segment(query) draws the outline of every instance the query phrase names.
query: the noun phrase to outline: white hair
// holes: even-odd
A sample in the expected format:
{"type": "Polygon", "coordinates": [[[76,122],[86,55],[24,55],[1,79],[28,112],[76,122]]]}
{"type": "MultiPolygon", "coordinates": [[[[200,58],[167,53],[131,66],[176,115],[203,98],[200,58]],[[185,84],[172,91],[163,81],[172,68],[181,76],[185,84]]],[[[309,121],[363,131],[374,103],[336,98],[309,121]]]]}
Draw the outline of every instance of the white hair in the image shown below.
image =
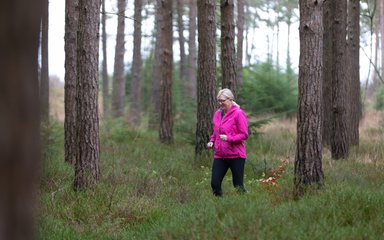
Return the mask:
{"type": "Polygon", "coordinates": [[[218,99],[220,96],[224,96],[227,99],[231,100],[233,105],[238,106],[236,107],[240,107],[241,106],[237,104],[234,100],[234,96],[231,90],[227,88],[224,88],[222,89],[218,92],[217,97],[218,99]]]}

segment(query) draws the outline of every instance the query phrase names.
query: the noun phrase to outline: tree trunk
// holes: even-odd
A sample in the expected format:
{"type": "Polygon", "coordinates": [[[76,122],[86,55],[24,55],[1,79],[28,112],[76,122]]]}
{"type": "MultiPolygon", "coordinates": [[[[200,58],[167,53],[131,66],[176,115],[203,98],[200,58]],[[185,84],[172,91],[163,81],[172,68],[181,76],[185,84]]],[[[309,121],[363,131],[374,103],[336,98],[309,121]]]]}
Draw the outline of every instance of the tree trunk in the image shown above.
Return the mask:
{"type": "Polygon", "coordinates": [[[322,100],[323,110],[322,133],[322,140],[324,145],[330,146],[331,142],[332,123],[331,119],[332,113],[332,77],[333,79],[332,71],[333,61],[332,27],[333,11],[330,10],[331,5],[331,1],[325,1],[323,7],[323,25],[324,29],[323,38],[323,87],[322,91],[323,93],[322,100]]]}
{"type": "Polygon", "coordinates": [[[215,108],[216,98],[216,50],[216,41],[215,36],[216,36],[215,13],[215,0],[200,1],[198,3],[198,67],[197,98],[197,115],[196,138],[196,142],[195,153],[197,157],[207,150],[206,144],[208,143],[212,132],[212,120],[215,108]]]}
{"type": "Polygon", "coordinates": [[[173,125],[172,116],[172,64],[173,56],[172,45],[173,41],[172,34],[172,0],[163,0],[161,3],[161,8],[160,12],[162,20],[160,23],[161,24],[160,29],[161,29],[159,38],[158,39],[160,46],[161,71],[160,80],[160,124],[159,137],[161,143],[169,144],[173,142],[173,136],[172,129],[173,125]]]}
{"type": "Polygon", "coordinates": [[[160,39],[161,34],[160,30],[161,24],[159,24],[163,21],[161,13],[162,8],[161,7],[161,0],[156,0],[155,21],[155,43],[154,58],[152,78],[152,92],[151,99],[152,111],[150,111],[149,124],[149,128],[159,130],[160,114],[160,79],[159,77],[161,73],[161,68],[162,68],[161,64],[160,43],[159,39],[160,39]]]}
{"type": "Polygon", "coordinates": [[[177,15],[178,37],[180,49],[180,80],[185,84],[183,85],[187,86],[186,78],[187,74],[186,69],[187,71],[187,59],[185,51],[185,45],[184,28],[184,24],[183,20],[184,10],[183,11],[184,5],[185,5],[184,0],[176,0],[177,10],[177,15]]]}
{"type": "Polygon", "coordinates": [[[77,97],[76,95],[77,103],[77,146],[75,171],[74,190],[84,190],[95,185],[99,179],[99,130],[98,107],[98,86],[99,40],[98,35],[100,15],[100,1],[95,1],[79,0],[79,18],[77,42],[77,97]]]}
{"type": "Polygon", "coordinates": [[[65,86],[64,84],[65,92],[65,118],[64,122],[65,146],[65,161],[75,166],[76,158],[76,152],[77,146],[76,139],[77,113],[76,100],[77,64],[77,40],[78,18],[78,0],[66,0],[65,15],[66,13],[65,22],[65,86]]]}
{"type": "Polygon", "coordinates": [[[44,7],[44,0],[30,1],[12,0],[14,1],[1,1],[0,8],[1,23],[0,28],[0,71],[2,75],[0,82],[0,120],[1,124],[0,147],[0,239],[15,240],[22,239],[28,240],[37,238],[34,218],[36,214],[36,192],[39,180],[40,162],[40,122],[38,64],[39,36],[41,19],[44,7]]]}
{"type": "Polygon", "coordinates": [[[197,23],[196,25],[197,9],[197,5],[196,0],[189,0],[189,29],[188,50],[189,48],[188,61],[187,76],[188,90],[187,95],[191,98],[196,99],[197,93],[197,79],[196,75],[197,69],[197,54],[196,39],[197,23]]]}
{"type": "Polygon", "coordinates": [[[331,1],[331,11],[334,11],[333,15],[332,32],[333,45],[332,84],[332,121],[331,144],[331,155],[333,159],[347,158],[349,154],[349,138],[348,133],[349,127],[349,121],[347,104],[350,104],[348,94],[349,85],[347,84],[346,71],[346,63],[347,65],[346,56],[346,11],[347,9],[346,0],[341,0],[337,1],[331,1]]]}
{"type": "Polygon", "coordinates": [[[238,30],[237,35],[237,82],[240,87],[243,83],[243,49],[244,29],[244,24],[245,20],[244,13],[245,4],[245,0],[238,0],[237,11],[238,9],[237,30],[238,30]]]}
{"type": "Polygon", "coordinates": [[[306,187],[314,184],[319,185],[323,184],[322,157],[321,121],[322,111],[321,105],[322,89],[322,67],[323,61],[322,57],[323,39],[323,25],[322,21],[323,13],[323,1],[318,1],[300,0],[300,48],[299,71],[299,94],[297,120],[297,142],[294,171],[295,175],[294,180],[294,192],[296,197],[301,196],[304,192],[306,187]]]}
{"type": "Polygon", "coordinates": [[[142,64],[141,53],[141,31],[142,17],[141,13],[142,9],[142,0],[134,0],[134,35],[133,52],[132,71],[131,94],[130,118],[132,122],[135,126],[139,126],[141,121],[141,89],[140,85],[141,79],[141,68],[142,64]]]}
{"type": "Polygon", "coordinates": [[[105,0],[102,0],[102,15],[101,19],[102,23],[102,52],[103,56],[102,65],[102,84],[103,104],[103,112],[104,116],[107,116],[109,111],[109,83],[107,65],[107,44],[106,23],[106,19],[105,4],[105,0]]]}
{"type": "Polygon", "coordinates": [[[49,5],[48,0],[44,0],[44,6],[42,19],[41,42],[41,67],[40,92],[40,98],[41,116],[41,120],[45,122],[49,120],[49,76],[48,53],[48,41],[49,19],[49,5]]]}
{"type": "MultiPolygon", "coordinates": [[[[273,40],[274,43],[275,41],[276,46],[274,47],[276,50],[276,69],[280,69],[280,63],[279,58],[280,54],[279,49],[280,49],[279,45],[280,31],[280,14],[279,10],[280,11],[278,7],[280,4],[279,0],[275,0],[275,4],[274,9],[276,13],[274,24],[276,26],[276,30],[274,34],[276,36],[276,40],[273,40]]],[[[272,56],[273,54],[273,50],[272,48],[271,55],[272,56]]],[[[273,44],[272,45],[273,47],[273,44]]]]}
{"type": "Polygon", "coordinates": [[[360,0],[349,0],[348,7],[348,51],[349,57],[347,58],[349,62],[348,67],[349,65],[350,78],[349,76],[350,84],[350,111],[350,143],[353,145],[359,145],[359,122],[361,118],[362,114],[362,107],[360,91],[360,76],[359,65],[360,59],[359,55],[360,35],[360,0]]]}
{"type": "Polygon", "coordinates": [[[381,67],[382,65],[381,72],[381,76],[384,77],[384,1],[380,1],[380,24],[381,42],[381,67]]]}
{"type": "Polygon", "coordinates": [[[237,93],[236,69],[235,47],[234,38],[235,34],[234,19],[234,0],[220,0],[221,12],[221,58],[222,80],[222,87],[231,89],[236,99],[237,93]]]}
{"type": "Polygon", "coordinates": [[[113,79],[112,100],[112,112],[114,117],[119,117],[123,116],[124,112],[125,102],[125,86],[124,69],[125,39],[125,16],[126,0],[118,0],[118,20],[116,40],[115,54],[114,71],[113,79]]]}

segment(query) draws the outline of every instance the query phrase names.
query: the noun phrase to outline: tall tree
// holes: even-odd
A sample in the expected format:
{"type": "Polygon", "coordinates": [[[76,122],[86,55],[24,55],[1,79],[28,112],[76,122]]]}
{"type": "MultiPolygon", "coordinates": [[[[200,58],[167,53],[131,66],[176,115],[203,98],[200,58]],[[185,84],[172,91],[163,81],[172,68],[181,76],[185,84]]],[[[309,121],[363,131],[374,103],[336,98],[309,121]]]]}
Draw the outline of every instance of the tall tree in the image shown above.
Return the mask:
{"type": "Polygon", "coordinates": [[[102,0],[102,13],[101,17],[102,29],[102,58],[102,86],[103,106],[103,111],[104,115],[107,115],[109,110],[109,83],[107,65],[107,44],[106,23],[106,17],[105,4],[105,0],[102,0]]]}
{"type": "Polygon", "coordinates": [[[76,131],[77,137],[75,173],[74,190],[84,190],[95,185],[99,179],[99,154],[99,132],[98,103],[98,89],[99,39],[98,35],[99,31],[100,13],[100,1],[79,0],[79,15],[77,43],[77,93],[76,97],[77,103],[77,114],[76,131]]]}
{"type": "Polygon", "coordinates": [[[42,20],[41,35],[41,67],[40,90],[41,119],[44,121],[48,121],[49,117],[49,75],[48,52],[48,41],[49,19],[49,5],[48,0],[44,0],[44,4],[42,20]]]}
{"type": "Polygon", "coordinates": [[[237,0],[237,52],[236,50],[237,56],[237,72],[236,70],[237,76],[237,82],[240,87],[243,83],[243,69],[242,71],[243,65],[243,43],[244,35],[245,15],[244,17],[245,11],[245,0],[237,0]]]}
{"type": "Polygon", "coordinates": [[[209,141],[212,130],[212,119],[215,108],[216,98],[216,50],[216,44],[215,37],[216,33],[215,16],[215,0],[199,0],[198,3],[198,44],[198,66],[197,97],[197,116],[196,139],[196,143],[195,152],[196,156],[200,155],[207,149],[206,145],[209,141]]]}
{"type": "Polygon", "coordinates": [[[361,118],[362,114],[362,107],[360,91],[360,73],[359,69],[360,59],[359,55],[360,37],[360,0],[349,0],[348,5],[348,45],[348,63],[349,71],[350,99],[350,112],[349,116],[350,122],[350,143],[353,145],[359,145],[359,122],[361,118]]]}
{"type": "Polygon", "coordinates": [[[149,126],[152,129],[159,129],[160,115],[160,77],[161,71],[162,65],[161,67],[160,41],[157,40],[160,38],[161,31],[160,26],[161,28],[161,22],[163,21],[161,13],[162,8],[161,7],[161,0],[156,0],[155,21],[155,32],[154,36],[155,42],[154,56],[154,60],[152,72],[152,90],[151,99],[152,111],[150,111],[149,126]]]}
{"type": "Polygon", "coordinates": [[[292,80],[293,76],[293,72],[291,60],[290,51],[290,43],[291,29],[292,23],[296,21],[296,17],[295,16],[294,11],[297,7],[297,0],[285,0],[282,2],[283,6],[281,8],[283,20],[286,22],[287,26],[287,45],[286,52],[287,50],[286,69],[286,73],[289,80],[292,80]]]}
{"type": "Polygon", "coordinates": [[[132,122],[135,126],[139,125],[141,121],[141,93],[140,95],[141,90],[140,86],[141,78],[141,68],[142,64],[141,53],[141,34],[142,16],[141,12],[142,12],[142,0],[134,0],[134,39],[133,50],[132,71],[131,94],[131,101],[130,114],[132,122]]]}
{"type": "Polygon", "coordinates": [[[332,114],[331,119],[332,123],[331,140],[331,154],[333,159],[347,158],[349,154],[349,138],[348,134],[349,126],[349,119],[347,107],[349,103],[349,98],[348,93],[349,85],[347,84],[346,71],[346,34],[346,21],[347,17],[346,13],[347,7],[347,0],[340,0],[338,1],[331,1],[331,11],[333,11],[332,34],[333,44],[333,48],[332,80],[332,114]]]}
{"type": "Polygon", "coordinates": [[[125,102],[125,84],[126,86],[124,75],[124,62],[125,46],[124,48],[125,42],[125,18],[126,0],[117,0],[118,8],[118,19],[116,40],[115,53],[114,72],[113,77],[112,100],[112,112],[114,117],[119,117],[123,116],[124,112],[125,102]]]}
{"type": "Polygon", "coordinates": [[[187,96],[196,99],[197,91],[197,79],[196,75],[197,71],[197,56],[196,37],[197,25],[196,21],[197,13],[197,4],[196,0],[189,0],[189,27],[188,50],[188,60],[187,77],[188,87],[187,96]]]}
{"type": "Polygon", "coordinates": [[[305,188],[310,185],[319,185],[323,184],[322,157],[321,120],[322,112],[321,104],[322,90],[322,66],[323,60],[322,56],[323,40],[323,27],[322,22],[323,12],[323,1],[299,0],[300,16],[300,27],[299,31],[300,37],[299,81],[299,94],[297,120],[297,141],[294,172],[294,191],[296,198],[305,192],[305,188]]]}
{"type": "Polygon", "coordinates": [[[324,145],[330,146],[331,142],[332,122],[331,115],[332,117],[332,82],[333,74],[332,76],[333,54],[332,27],[333,11],[331,11],[331,1],[325,1],[323,5],[323,26],[324,30],[323,35],[323,89],[322,103],[323,107],[322,133],[322,141],[324,145]]]}
{"type": "MultiPolygon", "coordinates": [[[[381,68],[381,76],[384,77],[384,1],[380,1],[380,24],[381,42],[381,68]]],[[[360,12],[360,9],[359,10],[360,12]]]]}
{"type": "Polygon", "coordinates": [[[234,38],[235,34],[234,17],[234,0],[220,0],[221,14],[221,58],[222,80],[222,87],[231,89],[234,94],[236,99],[237,94],[237,90],[236,69],[237,65],[236,64],[235,45],[234,38]]]}
{"type": "Polygon", "coordinates": [[[77,114],[76,101],[77,66],[77,40],[78,18],[78,0],[66,0],[65,13],[65,47],[65,86],[64,84],[65,92],[65,118],[64,122],[65,136],[65,161],[75,166],[76,158],[76,150],[77,148],[76,137],[77,114]]]}
{"type": "Polygon", "coordinates": [[[177,12],[177,19],[178,33],[178,37],[180,49],[180,78],[185,85],[189,84],[184,80],[186,80],[187,72],[186,74],[187,66],[187,57],[185,51],[185,46],[184,27],[183,14],[184,16],[184,7],[185,3],[184,0],[176,0],[177,12]]]}
{"type": "Polygon", "coordinates": [[[0,6],[0,53],[0,69],[2,76],[0,83],[0,120],[1,124],[0,147],[0,239],[36,239],[35,224],[34,220],[36,205],[36,191],[39,179],[40,157],[40,132],[38,74],[38,54],[40,26],[43,8],[43,0],[33,1],[14,0],[12,1],[1,1],[0,6]]]}
{"type": "Polygon", "coordinates": [[[172,45],[173,41],[172,34],[172,0],[162,0],[160,7],[161,21],[160,32],[157,40],[159,41],[161,65],[162,65],[160,76],[160,125],[159,134],[160,142],[168,144],[173,142],[173,135],[172,130],[173,126],[172,113],[172,66],[173,56],[172,45]]]}

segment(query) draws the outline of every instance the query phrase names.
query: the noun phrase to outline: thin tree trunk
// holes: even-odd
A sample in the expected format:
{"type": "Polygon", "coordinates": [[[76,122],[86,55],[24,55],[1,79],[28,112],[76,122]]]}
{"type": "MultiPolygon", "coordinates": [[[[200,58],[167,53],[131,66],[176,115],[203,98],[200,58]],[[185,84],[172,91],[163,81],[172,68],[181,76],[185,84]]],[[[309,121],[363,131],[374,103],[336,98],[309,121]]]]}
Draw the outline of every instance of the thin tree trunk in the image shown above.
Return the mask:
{"type": "Polygon", "coordinates": [[[333,45],[332,84],[332,112],[331,150],[331,155],[333,159],[347,158],[349,154],[349,138],[348,134],[349,126],[348,106],[349,102],[348,92],[349,86],[347,83],[346,72],[346,39],[346,0],[331,1],[331,11],[334,11],[333,15],[332,32],[333,45]]]}
{"type": "Polygon", "coordinates": [[[243,83],[243,51],[244,27],[245,19],[244,12],[245,4],[245,0],[238,0],[237,11],[238,9],[237,29],[237,60],[236,58],[237,64],[237,82],[240,87],[243,83]]]}
{"type": "Polygon", "coordinates": [[[350,143],[353,145],[359,145],[359,122],[361,118],[362,114],[362,107],[360,91],[360,73],[359,69],[360,59],[359,53],[360,37],[360,0],[349,0],[348,7],[348,55],[349,53],[348,62],[349,60],[350,84],[351,88],[350,95],[350,124],[350,143]]]}
{"type": "Polygon", "coordinates": [[[41,116],[41,120],[45,122],[49,120],[49,76],[48,53],[48,41],[49,19],[49,5],[48,0],[44,0],[44,6],[42,19],[42,23],[41,50],[41,68],[40,91],[40,98],[41,116]]]}
{"type": "Polygon", "coordinates": [[[77,40],[78,18],[78,0],[66,0],[66,6],[65,10],[66,14],[65,23],[65,86],[64,84],[65,92],[65,118],[64,122],[65,146],[65,161],[75,166],[76,158],[76,151],[77,147],[76,140],[77,110],[76,103],[77,61],[77,40]]]}
{"type": "Polygon", "coordinates": [[[76,158],[74,188],[76,190],[84,190],[94,186],[99,181],[99,159],[100,155],[98,105],[98,79],[99,49],[99,40],[98,36],[100,16],[100,1],[79,0],[79,18],[77,42],[77,97],[76,95],[77,103],[77,136],[76,140],[77,145],[76,158]]]}
{"type": "Polygon", "coordinates": [[[134,0],[134,35],[133,52],[132,71],[131,94],[130,118],[132,122],[135,126],[139,126],[141,119],[141,89],[140,85],[141,79],[141,68],[142,64],[141,53],[141,31],[142,17],[141,13],[142,9],[142,0],[134,0]]]}
{"type": "Polygon", "coordinates": [[[41,19],[44,9],[43,0],[31,1],[12,0],[14,1],[1,1],[0,8],[1,23],[0,28],[0,71],[2,75],[0,82],[0,120],[1,124],[0,147],[0,239],[9,240],[20,239],[31,240],[37,238],[35,221],[36,211],[36,197],[41,164],[40,147],[40,123],[38,63],[39,36],[41,19]]]}
{"type": "Polygon", "coordinates": [[[187,79],[188,85],[188,89],[187,96],[192,97],[190,98],[196,99],[197,93],[197,79],[196,75],[197,71],[197,56],[196,37],[197,25],[196,21],[197,13],[197,5],[196,0],[189,0],[189,32],[188,47],[189,51],[188,58],[187,79]]]}
{"type": "Polygon", "coordinates": [[[380,24],[381,42],[381,76],[384,77],[384,1],[380,1],[380,24]]]}
{"type": "MultiPolygon", "coordinates": [[[[185,51],[185,47],[184,26],[183,18],[184,12],[184,7],[185,3],[184,0],[176,0],[177,10],[177,19],[178,33],[179,39],[178,37],[180,49],[180,80],[184,83],[185,87],[188,84],[186,80],[187,74],[187,59],[185,51]]],[[[185,91],[188,92],[188,91],[189,90],[185,91]]]]}
{"type": "Polygon", "coordinates": [[[276,34],[276,48],[275,46],[276,52],[276,68],[279,69],[280,69],[280,64],[279,57],[280,53],[279,50],[279,46],[280,28],[280,22],[279,18],[280,18],[279,14],[280,14],[278,9],[279,1],[280,0],[275,0],[275,7],[277,14],[275,19],[276,29],[277,27],[276,34]]]}
{"type": "Polygon", "coordinates": [[[161,0],[156,0],[155,21],[155,41],[154,60],[152,72],[152,92],[151,99],[152,111],[150,111],[149,124],[149,128],[159,130],[160,114],[160,79],[159,77],[161,73],[161,63],[160,44],[159,40],[161,36],[160,28],[161,26],[161,22],[163,21],[161,13],[161,0]]]}
{"type": "Polygon", "coordinates": [[[172,113],[172,64],[173,56],[172,45],[173,41],[172,34],[172,0],[163,0],[161,4],[161,13],[162,17],[161,26],[161,34],[158,40],[160,45],[160,57],[162,65],[160,79],[160,97],[161,95],[160,104],[160,124],[159,137],[161,143],[169,144],[173,142],[173,135],[172,130],[173,126],[172,113]]]}
{"type": "Polygon", "coordinates": [[[237,67],[236,63],[235,46],[234,38],[235,34],[234,19],[234,0],[220,0],[221,12],[221,58],[222,80],[222,87],[231,89],[236,99],[237,93],[236,67],[237,67]]]}
{"type": "Polygon", "coordinates": [[[105,4],[105,0],[102,0],[102,19],[101,17],[102,25],[102,52],[103,56],[102,65],[102,83],[103,103],[103,112],[104,116],[107,116],[109,111],[109,83],[107,65],[107,44],[106,23],[106,19],[105,4]]]}
{"type": "Polygon", "coordinates": [[[207,0],[203,1],[201,0],[198,3],[198,59],[197,106],[197,116],[196,139],[195,153],[197,157],[203,154],[207,149],[206,145],[209,141],[212,130],[212,120],[215,108],[216,96],[216,48],[216,41],[215,37],[216,33],[215,16],[215,0],[207,0]]]}
{"type": "Polygon", "coordinates": [[[124,113],[125,101],[125,84],[126,86],[124,75],[124,62],[125,46],[124,48],[125,42],[125,18],[126,0],[118,0],[118,20],[116,40],[115,54],[114,71],[113,79],[112,100],[112,112],[114,117],[122,117],[124,113]]]}
{"type": "Polygon", "coordinates": [[[322,68],[323,60],[322,56],[323,40],[323,25],[322,21],[323,13],[323,1],[318,1],[300,0],[300,48],[299,71],[299,93],[297,123],[297,142],[294,171],[295,175],[294,180],[294,192],[296,197],[303,195],[307,186],[312,185],[322,185],[324,177],[322,169],[322,151],[321,126],[322,106],[321,102],[322,92],[322,68]]]}

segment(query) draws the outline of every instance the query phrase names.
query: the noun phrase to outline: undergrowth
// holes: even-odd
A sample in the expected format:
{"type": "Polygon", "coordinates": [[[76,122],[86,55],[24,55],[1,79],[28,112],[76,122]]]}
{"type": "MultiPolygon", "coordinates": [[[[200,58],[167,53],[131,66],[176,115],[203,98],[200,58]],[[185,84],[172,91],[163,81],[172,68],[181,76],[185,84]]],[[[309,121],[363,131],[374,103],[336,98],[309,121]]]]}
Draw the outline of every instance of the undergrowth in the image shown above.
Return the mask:
{"type": "Polygon", "coordinates": [[[58,123],[51,124],[45,147],[45,158],[39,193],[39,233],[40,239],[221,239],[379,239],[384,237],[384,210],[383,161],[382,136],[376,137],[374,143],[368,138],[362,139],[360,149],[353,151],[349,159],[340,161],[330,160],[324,149],[323,168],[325,175],[325,183],[322,190],[309,192],[299,200],[293,200],[293,167],[295,143],[295,132],[282,126],[251,137],[247,142],[248,156],[245,171],[245,180],[246,194],[238,194],[232,186],[231,173],[228,173],[223,182],[224,198],[217,199],[211,194],[210,185],[211,158],[207,158],[196,162],[194,156],[194,146],[183,137],[177,138],[171,146],[159,144],[156,132],[129,130],[122,121],[108,121],[101,126],[101,157],[100,162],[101,176],[100,183],[93,189],[83,192],[74,192],[72,188],[74,173],[73,167],[64,162],[63,144],[63,126],[58,123]],[[262,179],[277,175],[277,184],[263,184],[262,179]],[[287,163],[282,166],[282,159],[287,163]]]}

